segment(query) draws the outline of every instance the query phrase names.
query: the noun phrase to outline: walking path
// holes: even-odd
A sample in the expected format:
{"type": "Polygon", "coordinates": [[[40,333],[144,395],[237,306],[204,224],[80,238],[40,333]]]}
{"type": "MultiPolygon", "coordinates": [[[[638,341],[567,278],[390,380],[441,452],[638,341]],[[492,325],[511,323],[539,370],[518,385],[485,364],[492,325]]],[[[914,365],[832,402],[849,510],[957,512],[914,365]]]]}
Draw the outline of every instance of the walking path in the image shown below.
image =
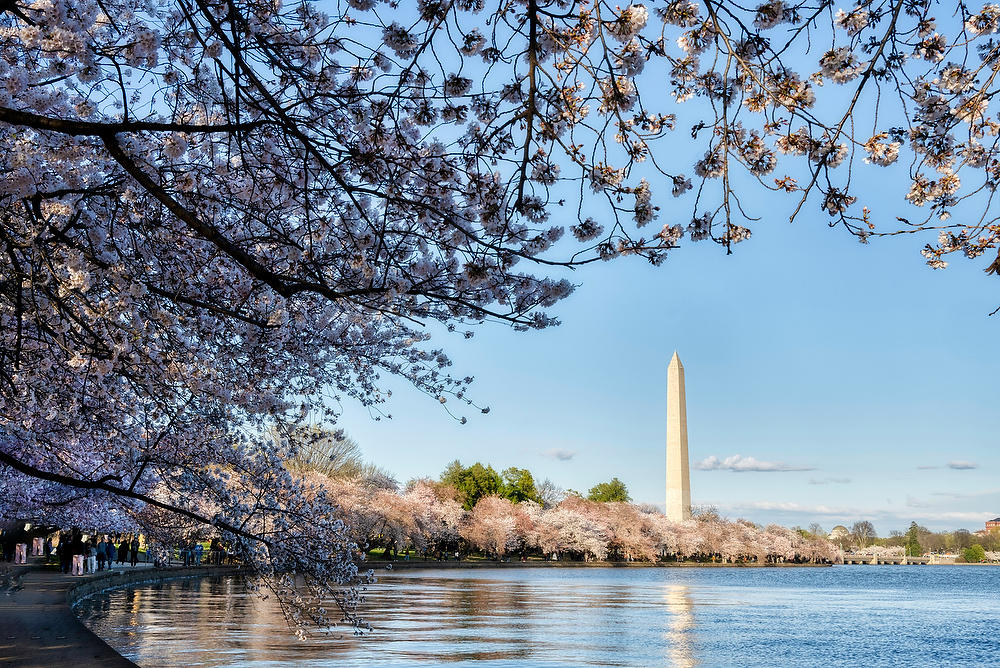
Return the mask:
{"type": "Polygon", "coordinates": [[[96,666],[135,667],[134,663],[123,657],[82,624],[72,611],[71,600],[103,589],[149,578],[206,575],[216,570],[208,567],[160,569],[154,572],[150,564],[140,563],[136,567],[120,566],[93,574],[75,577],[42,567],[40,558],[25,567],[15,567],[6,576],[0,573],[0,666],[16,666],[20,668],[51,668],[62,666],[85,668],[96,666]]]}

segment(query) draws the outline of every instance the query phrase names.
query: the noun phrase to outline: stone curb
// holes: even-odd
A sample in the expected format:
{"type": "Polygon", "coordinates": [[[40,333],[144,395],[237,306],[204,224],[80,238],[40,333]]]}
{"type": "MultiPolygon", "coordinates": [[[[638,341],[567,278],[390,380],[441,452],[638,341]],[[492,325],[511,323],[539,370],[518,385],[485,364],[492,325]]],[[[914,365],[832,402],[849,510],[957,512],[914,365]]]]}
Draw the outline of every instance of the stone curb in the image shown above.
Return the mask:
{"type": "Polygon", "coordinates": [[[67,591],[66,598],[69,605],[73,607],[82,599],[104,591],[139,584],[186,578],[237,574],[242,570],[237,566],[214,567],[210,566],[198,567],[169,567],[157,569],[125,570],[113,570],[98,574],[71,586],[67,591]]]}
{"type": "Polygon", "coordinates": [[[148,583],[171,579],[233,574],[240,571],[235,567],[180,567],[155,570],[151,568],[117,569],[77,578],[43,567],[36,563],[12,572],[20,581],[0,595],[0,666],[22,668],[51,668],[55,666],[72,666],[76,668],[88,668],[96,666],[135,667],[134,663],[119,654],[102,639],[87,628],[73,611],[72,606],[83,598],[105,590],[142,583],[148,583]]]}
{"type": "Polygon", "coordinates": [[[743,568],[758,569],[781,568],[820,568],[833,566],[827,563],[784,563],[772,564],[738,563],[684,562],[621,562],[597,561],[591,562],[557,561],[500,562],[492,561],[447,561],[399,560],[393,561],[374,560],[357,563],[360,572],[370,569],[379,570],[432,569],[487,569],[510,568],[743,568]]]}

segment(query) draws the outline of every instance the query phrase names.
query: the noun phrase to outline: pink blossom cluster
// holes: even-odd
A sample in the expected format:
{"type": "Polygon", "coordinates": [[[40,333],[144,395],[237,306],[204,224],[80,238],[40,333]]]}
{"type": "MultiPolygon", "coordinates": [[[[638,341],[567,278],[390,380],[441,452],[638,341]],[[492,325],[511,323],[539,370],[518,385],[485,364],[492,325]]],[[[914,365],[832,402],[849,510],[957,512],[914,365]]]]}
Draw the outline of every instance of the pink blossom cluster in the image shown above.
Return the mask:
{"type": "Polygon", "coordinates": [[[353,541],[370,549],[413,550],[430,557],[474,551],[495,559],[507,559],[520,555],[537,555],[552,559],[642,561],[704,559],[732,562],[772,563],[790,561],[837,562],[841,551],[824,537],[809,536],[775,525],[762,527],[743,520],[727,521],[710,511],[684,523],[671,522],[657,509],[629,503],[601,503],[571,495],[548,508],[532,501],[515,502],[493,495],[480,499],[470,511],[465,511],[448,486],[425,480],[414,481],[401,493],[358,479],[331,479],[313,472],[309,480],[339,498],[353,541]]]}

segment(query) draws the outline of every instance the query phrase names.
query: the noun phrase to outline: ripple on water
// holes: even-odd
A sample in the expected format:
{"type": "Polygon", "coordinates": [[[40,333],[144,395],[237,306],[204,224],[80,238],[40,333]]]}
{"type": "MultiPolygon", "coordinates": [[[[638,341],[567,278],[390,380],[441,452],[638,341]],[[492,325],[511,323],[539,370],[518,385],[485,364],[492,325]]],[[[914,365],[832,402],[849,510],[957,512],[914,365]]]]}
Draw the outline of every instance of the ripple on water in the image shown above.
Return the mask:
{"type": "Polygon", "coordinates": [[[244,591],[236,578],[171,581],[143,588],[114,590],[88,599],[77,607],[83,621],[129,659],[146,666],[245,666],[249,668],[287,667],[289,662],[319,666],[398,666],[460,664],[491,666],[653,666],[731,666],[986,665],[994,663],[993,634],[1000,615],[1000,568],[856,566],[819,569],[545,569],[451,570],[394,572],[368,591],[363,614],[377,630],[360,638],[344,628],[300,642],[294,639],[273,599],[262,600],[244,591]]]}

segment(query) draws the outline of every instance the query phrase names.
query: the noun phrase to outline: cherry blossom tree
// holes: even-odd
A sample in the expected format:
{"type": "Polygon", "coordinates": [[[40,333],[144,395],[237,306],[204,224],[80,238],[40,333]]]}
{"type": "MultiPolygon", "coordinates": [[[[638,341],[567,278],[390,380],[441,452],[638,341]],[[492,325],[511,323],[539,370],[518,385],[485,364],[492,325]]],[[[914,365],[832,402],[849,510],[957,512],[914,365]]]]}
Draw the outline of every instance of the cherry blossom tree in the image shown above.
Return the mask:
{"type": "Polygon", "coordinates": [[[801,542],[801,537],[798,533],[779,525],[771,524],[764,529],[770,544],[769,549],[769,553],[772,559],[777,562],[790,561],[800,552],[796,549],[801,542]]]}
{"type": "Polygon", "coordinates": [[[841,563],[843,554],[833,542],[818,534],[814,534],[811,538],[805,540],[800,549],[801,555],[813,563],[841,563]]]}
{"type": "Polygon", "coordinates": [[[695,514],[696,530],[699,537],[698,542],[701,553],[714,559],[714,555],[722,553],[723,544],[729,532],[727,522],[713,509],[695,514]]]}
{"type": "Polygon", "coordinates": [[[676,557],[678,550],[678,539],[679,527],[657,511],[656,513],[650,513],[648,519],[652,522],[653,526],[654,545],[659,559],[666,559],[670,557],[676,557]]]}
{"type": "Polygon", "coordinates": [[[732,562],[755,559],[758,563],[763,563],[770,551],[757,527],[751,523],[744,521],[737,521],[729,525],[729,530],[724,535],[719,548],[719,553],[724,561],[732,562]]]}
{"type": "Polygon", "coordinates": [[[410,538],[414,545],[425,552],[436,551],[450,551],[457,547],[460,536],[460,528],[465,519],[466,513],[459,502],[452,496],[442,493],[442,485],[426,480],[420,480],[414,482],[405,495],[414,511],[417,533],[410,538]]]}
{"type": "Polygon", "coordinates": [[[563,503],[556,507],[545,511],[536,522],[532,541],[544,555],[559,558],[565,554],[586,560],[602,560],[608,556],[608,535],[605,528],[585,515],[563,503]]]}
{"type": "Polygon", "coordinates": [[[626,561],[655,561],[657,553],[655,546],[655,532],[653,524],[646,513],[642,513],[637,506],[627,503],[615,502],[606,504],[608,524],[611,533],[609,542],[613,551],[626,561]]]}
{"type": "Polygon", "coordinates": [[[677,558],[693,557],[704,552],[704,547],[705,541],[700,531],[700,524],[696,521],[692,520],[688,520],[683,522],[674,524],[673,539],[670,543],[674,546],[673,555],[677,558]]]}
{"type": "Polygon", "coordinates": [[[469,515],[468,520],[460,530],[461,536],[472,545],[489,555],[501,559],[510,551],[516,549],[525,532],[518,532],[519,527],[526,528],[524,512],[506,498],[494,496],[488,496],[479,500],[469,515]]]}
{"type": "MultiPolygon", "coordinates": [[[[308,414],[333,423],[339,400],[359,400],[379,419],[385,412],[385,374],[401,377],[463,421],[471,378],[452,378],[447,355],[429,342],[429,324],[471,336],[475,326],[489,320],[524,329],[554,325],[551,309],[574,289],[565,269],[630,254],[658,264],[686,241],[710,240],[727,249],[750,237],[755,218],[739,194],[752,185],[788,200],[792,218],[811,208],[861,238],[936,230],[923,254],[938,269],[955,253],[979,259],[997,247],[1000,228],[992,210],[1000,126],[988,108],[996,89],[1000,6],[959,3],[940,21],[925,0],[878,0],[837,8],[825,0],[770,0],[753,7],[722,0],[666,0],[655,5],[539,0],[487,4],[482,0],[426,0],[404,7],[366,0],[329,4],[251,0],[10,0],[0,11],[0,212],[0,512],[59,512],[69,519],[114,510],[142,526],[163,511],[221,533],[260,574],[306,573],[317,588],[357,577],[341,503],[285,467],[300,448],[291,437],[308,414]],[[866,204],[861,176],[884,172],[899,188],[899,208],[876,210],[866,204]],[[693,153],[676,149],[689,136],[693,153]]],[[[678,528],[677,550],[720,550],[720,544],[678,528]]]]}

